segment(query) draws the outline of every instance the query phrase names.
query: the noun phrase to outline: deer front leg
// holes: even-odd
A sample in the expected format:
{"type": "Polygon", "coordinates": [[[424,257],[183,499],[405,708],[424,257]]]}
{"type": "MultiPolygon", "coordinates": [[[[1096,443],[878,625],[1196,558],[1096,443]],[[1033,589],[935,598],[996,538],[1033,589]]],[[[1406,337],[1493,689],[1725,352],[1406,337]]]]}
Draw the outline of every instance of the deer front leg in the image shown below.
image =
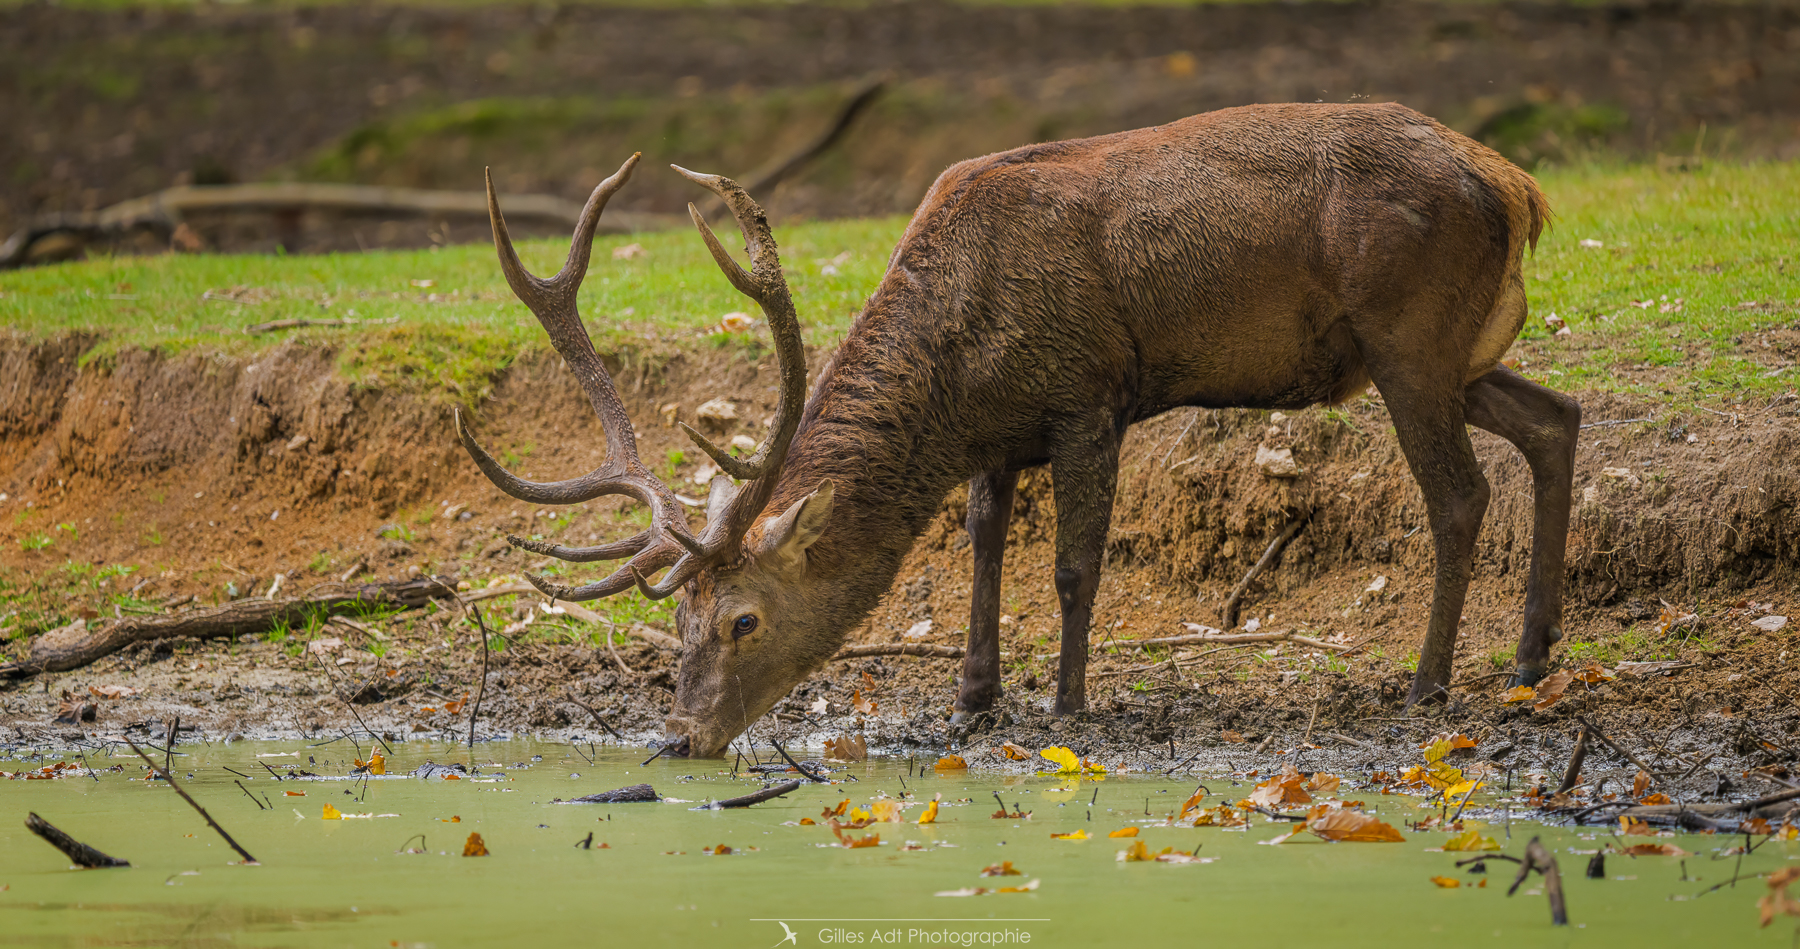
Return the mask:
{"type": "Polygon", "coordinates": [[[1061,650],[1054,713],[1059,716],[1081,711],[1086,707],[1085,678],[1092,607],[1100,578],[1101,566],[1116,487],[1119,435],[1109,420],[1063,446],[1051,459],[1057,520],[1057,550],[1055,580],[1062,616],[1061,650]]]}
{"type": "Polygon", "coordinates": [[[981,474],[970,481],[967,521],[973,562],[973,577],[969,628],[962,681],[951,722],[959,723],[972,714],[990,710],[1001,694],[999,658],[999,622],[1001,583],[1005,543],[1011,516],[1018,473],[1003,470],[981,474]]]}

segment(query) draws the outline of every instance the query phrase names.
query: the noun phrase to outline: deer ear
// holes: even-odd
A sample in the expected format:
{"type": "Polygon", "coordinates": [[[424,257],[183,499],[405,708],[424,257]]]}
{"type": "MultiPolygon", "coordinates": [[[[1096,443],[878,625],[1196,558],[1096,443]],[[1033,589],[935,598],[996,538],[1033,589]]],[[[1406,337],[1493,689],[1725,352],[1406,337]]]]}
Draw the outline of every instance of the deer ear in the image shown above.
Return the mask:
{"type": "Polygon", "coordinates": [[[822,534],[833,504],[834,484],[826,479],[808,496],[793,504],[780,516],[766,523],[758,554],[776,556],[784,566],[797,566],[803,562],[804,553],[822,534]]]}

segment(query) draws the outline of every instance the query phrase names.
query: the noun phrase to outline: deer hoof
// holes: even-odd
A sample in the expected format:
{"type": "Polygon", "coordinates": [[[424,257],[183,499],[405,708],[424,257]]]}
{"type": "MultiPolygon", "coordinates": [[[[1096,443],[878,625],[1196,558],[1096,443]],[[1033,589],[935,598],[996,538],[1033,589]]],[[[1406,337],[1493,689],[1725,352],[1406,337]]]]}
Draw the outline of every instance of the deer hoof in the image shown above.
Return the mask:
{"type": "Polygon", "coordinates": [[[1547,670],[1524,667],[1519,667],[1511,678],[1507,680],[1507,688],[1522,686],[1534,686],[1545,677],[1547,670]]]}

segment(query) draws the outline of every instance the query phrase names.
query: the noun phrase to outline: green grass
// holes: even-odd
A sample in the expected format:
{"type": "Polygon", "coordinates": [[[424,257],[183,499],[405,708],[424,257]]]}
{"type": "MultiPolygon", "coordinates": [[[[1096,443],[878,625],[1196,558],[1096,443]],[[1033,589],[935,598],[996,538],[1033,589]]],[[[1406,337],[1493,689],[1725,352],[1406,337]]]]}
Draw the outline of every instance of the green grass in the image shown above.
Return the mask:
{"type": "MultiPolygon", "coordinates": [[[[431,250],[295,257],[238,255],[106,257],[0,275],[0,324],[33,338],[66,333],[97,333],[103,340],[85,357],[92,362],[136,346],[173,353],[196,349],[242,357],[291,338],[338,346],[338,369],[359,384],[424,390],[470,402],[485,393],[490,377],[524,350],[548,347],[542,329],[505,285],[490,245],[467,245],[431,250]],[[248,325],[293,318],[394,321],[350,327],[317,327],[246,336],[248,325]]],[[[711,335],[724,313],[756,310],[725,281],[693,230],[599,237],[579,303],[601,351],[630,349],[650,340],[688,340],[711,335]],[[635,242],[645,248],[644,256],[614,260],[612,250],[635,242]]],[[[784,267],[810,342],[839,338],[880,275],[904,220],[890,218],[804,224],[778,230],[784,267]]],[[[520,244],[521,257],[532,271],[547,276],[560,268],[568,242],[543,239],[520,244]]],[[[742,246],[729,222],[716,222],[726,246],[742,246]]]]}
{"type": "MultiPolygon", "coordinates": [[[[1800,163],[1705,164],[1693,172],[1634,164],[1545,169],[1539,176],[1557,216],[1526,268],[1533,313],[1517,351],[1526,373],[1563,390],[1610,389],[1678,403],[1750,398],[1792,388],[1800,374],[1754,344],[1753,333],[1799,322],[1800,163]],[[1568,322],[1574,336],[1554,339],[1542,320],[1552,312],[1568,322]]],[[[466,402],[484,394],[494,374],[523,351],[547,348],[542,330],[505,287],[488,245],[431,250],[308,257],[207,255],[103,258],[0,275],[0,323],[33,338],[78,331],[102,338],[86,359],[103,360],[131,346],[245,356],[289,338],[336,346],[339,370],[360,385],[400,387],[466,402]],[[296,317],[348,317],[395,322],[245,336],[250,324],[296,317]]],[[[761,336],[712,332],[723,314],[753,308],[724,281],[692,231],[599,238],[580,304],[601,350],[621,352],[702,341],[755,348],[761,336]],[[639,258],[613,259],[612,250],[635,242],[648,252],[639,258]]],[[[829,345],[839,338],[878,280],[904,220],[881,218],[778,227],[784,263],[810,343],[829,345]]],[[[567,243],[545,239],[520,246],[527,265],[542,275],[558,268],[567,243]]]]}

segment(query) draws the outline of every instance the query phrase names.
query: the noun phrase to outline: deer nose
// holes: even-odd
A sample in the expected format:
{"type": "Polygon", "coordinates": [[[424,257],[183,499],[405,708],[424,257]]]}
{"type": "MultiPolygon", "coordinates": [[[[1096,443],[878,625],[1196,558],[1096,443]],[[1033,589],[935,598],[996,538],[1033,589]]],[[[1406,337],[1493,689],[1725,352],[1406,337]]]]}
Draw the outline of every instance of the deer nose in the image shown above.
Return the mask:
{"type": "Polygon", "coordinates": [[[673,756],[688,757],[690,753],[691,742],[689,736],[681,736],[670,742],[669,755],[673,756]]]}

